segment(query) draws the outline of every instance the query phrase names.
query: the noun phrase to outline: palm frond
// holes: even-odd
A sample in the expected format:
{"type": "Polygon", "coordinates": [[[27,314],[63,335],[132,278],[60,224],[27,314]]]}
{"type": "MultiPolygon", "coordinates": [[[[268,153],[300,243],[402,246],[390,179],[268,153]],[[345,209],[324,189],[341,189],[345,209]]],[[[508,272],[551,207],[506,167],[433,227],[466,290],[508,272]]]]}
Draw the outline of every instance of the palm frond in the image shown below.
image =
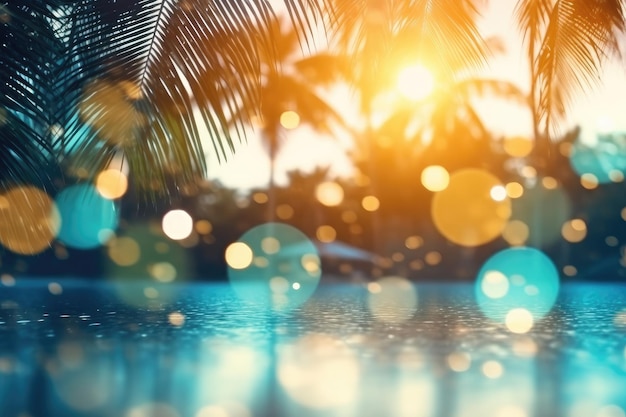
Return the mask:
{"type": "Polygon", "coordinates": [[[42,185],[50,182],[50,169],[55,163],[49,139],[51,124],[48,109],[53,102],[51,81],[52,77],[49,64],[61,46],[55,35],[53,11],[58,2],[51,1],[47,3],[26,1],[8,1],[0,5],[0,93],[0,182],[4,187],[17,183],[34,183],[42,185]]]}
{"type": "MultiPolygon", "coordinates": [[[[63,163],[79,171],[97,172],[121,149],[130,162],[131,173],[140,185],[150,186],[174,174],[183,183],[204,174],[206,166],[202,137],[208,136],[218,157],[223,159],[232,153],[239,138],[228,130],[228,112],[242,104],[241,96],[257,96],[257,100],[246,102],[251,113],[258,105],[258,85],[260,81],[259,44],[270,46],[273,40],[268,26],[274,17],[273,5],[266,0],[208,2],[200,0],[90,0],[68,1],[59,0],[25,1],[12,0],[3,3],[0,10],[0,75],[5,82],[0,99],[3,123],[0,127],[3,137],[18,137],[39,148],[48,148],[46,152],[35,152],[12,139],[3,143],[19,144],[21,156],[8,152],[15,160],[31,164],[19,172],[42,173],[36,155],[52,155],[52,149],[61,155],[63,163]],[[257,74],[238,83],[230,83],[235,75],[242,72],[257,74]]],[[[290,16],[302,34],[313,31],[328,1],[302,0],[284,0],[290,16]]],[[[15,166],[2,172],[18,173],[15,166]]]]}
{"type": "Polygon", "coordinates": [[[518,26],[523,36],[523,40],[529,47],[530,61],[534,60],[535,47],[541,40],[551,12],[554,0],[519,0],[515,8],[515,15],[518,26]]]}
{"type": "Polygon", "coordinates": [[[542,129],[547,132],[554,129],[565,114],[566,106],[571,103],[576,92],[584,91],[599,84],[602,66],[606,58],[619,52],[619,35],[624,32],[624,22],[621,7],[616,7],[616,2],[611,2],[612,8],[608,3],[582,0],[574,1],[559,1],[555,3],[550,15],[548,26],[535,62],[536,68],[536,84],[540,90],[537,110],[542,129]]]}

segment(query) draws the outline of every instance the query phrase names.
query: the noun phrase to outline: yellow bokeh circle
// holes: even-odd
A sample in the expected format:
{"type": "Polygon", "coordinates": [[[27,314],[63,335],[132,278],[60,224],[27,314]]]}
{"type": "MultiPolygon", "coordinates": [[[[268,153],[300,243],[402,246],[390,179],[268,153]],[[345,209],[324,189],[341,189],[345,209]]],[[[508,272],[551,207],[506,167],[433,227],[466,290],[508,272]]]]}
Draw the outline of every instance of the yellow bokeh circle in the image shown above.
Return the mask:
{"type": "Polygon", "coordinates": [[[454,173],[451,177],[447,188],[435,194],[431,209],[433,221],[439,232],[452,242],[464,246],[471,247],[484,244],[497,238],[503,231],[511,214],[511,203],[509,197],[504,194],[493,197],[494,187],[503,187],[498,178],[483,170],[475,169],[466,169],[454,173]]]}
{"type": "Polygon", "coordinates": [[[124,173],[116,169],[108,169],[99,173],[96,179],[96,189],[101,196],[108,199],[116,199],[122,197],[126,192],[128,188],[128,179],[124,173]]]}
{"type": "Polygon", "coordinates": [[[13,252],[25,255],[32,255],[42,252],[50,246],[50,242],[55,238],[60,228],[60,215],[54,202],[45,191],[31,186],[13,188],[0,197],[0,243],[13,252]]]}

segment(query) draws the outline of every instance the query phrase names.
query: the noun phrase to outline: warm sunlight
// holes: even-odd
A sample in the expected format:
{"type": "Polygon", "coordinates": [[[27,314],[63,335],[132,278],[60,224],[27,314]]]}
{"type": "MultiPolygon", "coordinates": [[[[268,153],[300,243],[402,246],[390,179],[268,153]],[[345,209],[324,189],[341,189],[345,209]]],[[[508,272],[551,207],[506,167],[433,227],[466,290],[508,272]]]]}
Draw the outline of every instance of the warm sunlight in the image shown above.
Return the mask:
{"type": "Polygon", "coordinates": [[[396,87],[397,91],[409,100],[416,101],[422,100],[431,95],[435,88],[435,78],[430,70],[421,64],[414,64],[401,69],[397,78],[396,87]]]}

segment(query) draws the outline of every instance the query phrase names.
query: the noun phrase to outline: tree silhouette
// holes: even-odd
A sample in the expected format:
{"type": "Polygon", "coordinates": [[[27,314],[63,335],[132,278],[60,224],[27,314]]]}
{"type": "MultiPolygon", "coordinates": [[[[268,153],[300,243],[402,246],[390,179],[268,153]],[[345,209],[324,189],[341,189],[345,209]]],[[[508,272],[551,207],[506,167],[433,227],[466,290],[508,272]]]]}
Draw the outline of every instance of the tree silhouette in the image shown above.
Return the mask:
{"type": "MultiPolygon", "coordinates": [[[[0,76],[4,81],[0,89],[0,128],[3,181],[12,183],[37,180],[58,157],[71,168],[78,165],[93,174],[103,167],[118,151],[124,153],[136,182],[150,189],[174,172],[180,183],[191,182],[205,173],[205,156],[202,137],[208,131],[215,153],[222,159],[233,151],[238,138],[230,133],[227,108],[244,105],[249,113],[255,112],[261,102],[257,89],[261,74],[259,42],[269,51],[272,38],[269,29],[274,11],[268,2],[246,2],[186,0],[92,0],[86,1],[44,0],[39,1],[9,0],[0,5],[0,76]],[[233,84],[234,74],[257,74],[233,84]]],[[[300,31],[312,30],[312,20],[321,14],[325,3],[311,0],[284,1],[289,14],[300,31]]]]}
{"type": "MultiPolygon", "coordinates": [[[[308,125],[320,134],[329,134],[344,124],[342,117],[323,97],[319,88],[326,87],[347,75],[346,61],[342,56],[321,52],[310,54],[306,52],[296,29],[288,26],[280,19],[276,18],[271,21],[270,27],[271,45],[265,49],[260,45],[261,84],[259,90],[253,92],[252,102],[245,102],[249,97],[244,97],[244,106],[232,116],[234,121],[246,120],[250,124],[259,128],[262,141],[268,153],[270,161],[269,190],[269,218],[274,219],[275,197],[275,162],[282,143],[286,138],[288,130],[295,128],[302,124],[308,125]],[[258,93],[260,99],[259,106],[253,114],[247,113],[258,93]]],[[[243,75],[254,78],[256,73],[243,75]]]]}

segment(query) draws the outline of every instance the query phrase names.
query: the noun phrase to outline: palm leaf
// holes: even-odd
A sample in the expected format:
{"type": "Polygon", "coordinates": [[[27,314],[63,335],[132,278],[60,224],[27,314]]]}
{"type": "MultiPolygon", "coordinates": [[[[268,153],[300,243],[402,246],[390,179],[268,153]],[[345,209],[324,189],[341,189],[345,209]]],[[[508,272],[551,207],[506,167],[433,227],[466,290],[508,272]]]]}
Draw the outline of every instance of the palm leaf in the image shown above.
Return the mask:
{"type": "MultiPolygon", "coordinates": [[[[121,149],[130,162],[131,174],[139,185],[149,187],[173,176],[181,183],[193,180],[205,173],[205,142],[202,137],[207,136],[219,158],[223,159],[232,153],[240,138],[231,134],[228,128],[229,110],[241,106],[241,96],[254,97],[260,81],[258,44],[264,44],[269,50],[272,40],[268,26],[274,14],[272,6],[267,0],[224,0],[208,2],[200,0],[83,0],[75,1],[48,0],[44,1],[9,1],[0,12],[0,19],[9,10],[10,24],[0,23],[0,37],[8,36],[6,26],[14,43],[3,42],[0,57],[0,74],[6,82],[0,104],[3,114],[2,137],[21,137],[40,148],[53,148],[72,171],[88,171],[91,176],[104,166],[121,149]],[[228,82],[241,72],[256,73],[257,77],[249,77],[237,84],[228,82]],[[55,127],[53,136],[49,134],[50,126],[55,127]]],[[[302,33],[313,30],[326,2],[311,0],[284,0],[290,15],[302,33]]],[[[31,161],[46,152],[35,152],[20,143],[22,155],[15,160],[31,161]]],[[[32,165],[19,174],[15,168],[2,171],[23,175],[27,171],[46,172],[32,165]]],[[[258,100],[246,100],[247,110],[253,112],[259,104],[258,100]]]]}
{"type": "Polygon", "coordinates": [[[536,132],[548,133],[557,129],[559,123],[564,117],[567,105],[571,104],[575,94],[593,87],[599,83],[602,66],[607,57],[619,53],[619,37],[624,31],[624,16],[621,2],[617,0],[601,1],[575,0],[521,0],[517,6],[517,19],[528,46],[528,54],[531,64],[531,80],[532,84],[531,99],[533,105],[536,132]]]}
{"type": "Polygon", "coordinates": [[[42,184],[49,183],[51,171],[54,161],[49,136],[51,125],[48,109],[53,102],[52,97],[51,73],[49,63],[59,49],[60,44],[55,36],[53,11],[58,2],[41,3],[24,0],[7,2],[0,5],[0,95],[0,184],[5,187],[24,182],[42,184]]]}

